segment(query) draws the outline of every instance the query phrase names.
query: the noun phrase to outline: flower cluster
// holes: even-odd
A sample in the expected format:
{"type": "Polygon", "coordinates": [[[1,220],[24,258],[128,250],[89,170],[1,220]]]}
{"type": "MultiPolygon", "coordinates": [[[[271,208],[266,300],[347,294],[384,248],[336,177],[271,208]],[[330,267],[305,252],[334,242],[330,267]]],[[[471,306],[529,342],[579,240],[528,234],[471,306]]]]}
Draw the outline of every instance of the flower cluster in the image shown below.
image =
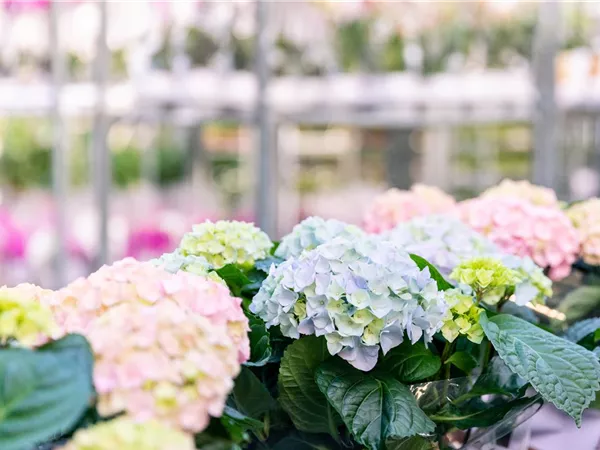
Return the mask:
{"type": "Polygon", "coordinates": [[[423,337],[426,342],[441,328],[447,309],[443,293],[438,291],[436,283],[431,277],[428,269],[420,270],[407,254],[391,243],[372,237],[364,236],[351,239],[339,237],[270,269],[270,273],[249,308],[266,322],[267,327],[278,325],[284,335],[296,339],[303,335],[325,336],[330,354],[338,355],[360,370],[368,371],[376,365],[380,347],[385,353],[402,342],[405,332],[413,343],[423,337]]]}
{"type": "Polygon", "coordinates": [[[84,428],[77,431],[70,442],[59,449],[62,450],[191,450],[195,449],[192,436],[169,427],[155,421],[150,421],[142,423],[137,423],[128,418],[121,417],[110,421],[97,424],[89,428],[84,428]]]}
{"type": "Polygon", "coordinates": [[[219,221],[215,223],[209,221],[193,226],[192,232],[186,233],[182,239],[179,248],[184,255],[203,256],[216,270],[228,264],[236,264],[243,267],[251,267],[255,261],[266,258],[273,244],[267,235],[251,223],[232,221],[219,221]]]}
{"type": "Polygon", "coordinates": [[[189,310],[195,314],[207,317],[212,323],[225,326],[232,340],[239,347],[239,361],[244,362],[249,358],[248,323],[241,307],[241,299],[231,296],[226,286],[203,277],[184,272],[172,274],[148,262],[139,262],[131,258],[127,258],[109,266],[105,266],[85,279],[79,279],[57,292],[56,296],[51,297],[51,305],[58,323],[65,331],[85,334],[89,324],[103,315],[109,310],[121,304],[136,303],[147,306],[163,302],[173,302],[189,310]]]}
{"type": "Polygon", "coordinates": [[[283,237],[280,244],[275,253],[275,256],[285,259],[292,257],[298,257],[302,252],[310,250],[339,236],[351,239],[364,233],[359,227],[352,225],[333,219],[326,220],[319,217],[309,217],[298,224],[294,227],[291,233],[283,237]]]}
{"type": "Polygon", "coordinates": [[[110,416],[124,411],[137,421],[156,419],[175,427],[194,433],[201,431],[208,425],[209,417],[221,415],[228,394],[233,386],[233,380],[240,371],[237,347],[228,334],[226,329],[174,302],[159,302],[150,307],[137,302],[118,304],[89,325],[86,335],[92,347],[95,359],[94,374],[94,383],[98,396],[98,412],[104,416],[110,416]]]}
{"type": "Polygon", "coordinates": [[[51,311],[45,304],[43,299],[52,296],[54,292],[29,284],[21,284],[12,288],[4,287],[0,288],[0,344],[6,344],[9,340],[14,339],[21,345],[27,347],[33,347],[42,344],[52,337],[56,335],[58,330],[51,311]]]}
{"type": "Polygon", "coordinates": [[[409,252],[417,254],[432,263],[443,275],[447,275],[462,261],[476,257],[494,254],[499,252],[498,248],[488,239],[479,233],[473,230],[455,217],[446,215],[432,215],[416,218],[398,225],[392,230],[383,235],[385,239],[390,241],[409,252]]]}
{"type": "Polygon", "coordinates": [[[159,258],[151,260],[152,263],[166,271],[174,274],[180,271],[191,273],[195,275],[203,276],[220,283],[225,284],[224,280],[216,273],[206,259],[200,256],[189,255],[185,255],[178,249],[173,252],[164,254],[159,258]]]}
{"type": "Polygon", "coordinates": [[[505,179],[496,186],[490,188],[483,192],[482,197],[497,198],[516,198],[525,200],[532,204],[536,205],[554,207],[558,208],[560,204],[553,189],[533,184],[525,180],[517,181],[505,179]]]}
{"type": "Polygon", "coordinates": [[[600,198],[593,198],[582,202],[578,203],[570,207],[566,212],[579,233],[581,240],[581,254],[584,261],[591,265],[600,265],[600,198]]]}
{"type": "Polygon", "coordinates": [[[579,250],[579,236],[566,214],[558,208],[532,205],[528,201],[512,198],[478,198],[464,202],[459,205],[462,220],[474,229],[482,233],[498,246],[501,250],[510,254],[523,257],[528,256],[539,266],[543,268],[549,268],[549,277],[554,280],[559,280],[567,276],[570,272],[572,263],[576,260],[579,250]]]}
{"type": "Polygon", "coordinates": [[[509,291],[522,281],[517,271],[509,268],[504,265],[500,259],[488,257],[482,257],[469,260],[462,263],[455,268],[449,276],[461,285],[472,289],[478,299],[483,301],[488,304],[492,305],[496,304],[507,295],[513,295],[509,291]]]}
{"type": "Polygon", "coordinates": [[[391,189],[376,198],[365,213],[364,220],[364,229],[371,233],[380,233],[393,228],[398,224],[419,216],[441,213],[445,213],[453,211],[456,205],[454,199],[439,189],[432,186],[414,185],[409,192],[396,189],[391,189]]]}
{"type": "Polygon", "coordinates": [[[536,304],[544,303],[547,298],[552,296],[552,282],[544,273],[542,269],[538,266],[528,257],[521,258],[511,255],[497,255],[505,266],[510,269],[516,271],[521,280],[515,287],[514,296],[514,301],[519,305],[523,306],[530,302],[536,304]]]}
{"type": "Polygon", "coordinates": [[[478,344],[483,340],[484,333],[479,321],[479,316],[483,309],[475,305],[473,297],[463,293],[457,289],[445,291],[445,298],[450,308],[443,324],[441,331],[443,336],[448,342],[452,342],[460,335],[466,335],[469,340],[478,344]]]}

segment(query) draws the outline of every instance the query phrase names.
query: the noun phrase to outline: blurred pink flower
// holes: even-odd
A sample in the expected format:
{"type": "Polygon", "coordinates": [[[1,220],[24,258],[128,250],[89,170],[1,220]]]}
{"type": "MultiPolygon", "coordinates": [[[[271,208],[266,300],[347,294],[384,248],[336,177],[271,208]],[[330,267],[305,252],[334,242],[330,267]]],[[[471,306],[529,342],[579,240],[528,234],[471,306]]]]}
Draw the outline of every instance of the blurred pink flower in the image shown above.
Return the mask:
{"type": "Polygon", "coordinates": [[[436,187],[416,184],[408,191],[404,191],[393,188],[378,196],[367,209],[363,221],[363,227],[367,232],[380,233],[393,228],[398,224],[419,216],[441,213],[453,212],[457,204],[454,199],[436,187]]]}
{"type": "Polygon", "coordinates": [[[0,259],[23,259],[25,255],[26,241],[27,241],[25,233],[17,227],[10,214],[5,210],[0,210],[0,259]]]}
{"type": "Polygon", "coordinates": [[[127,246],[126,255],[141,260],[147,260],[153,258],[158,257],[164,253],[170,252],[176,244],[171,238],[168,233],[160,229],[147,227],[134,230],[129,236],[127,246]]]}
{"type": "Polygon", "coordinates": [[[504,179],[497,185],[490,188],[483,192],[482,197],[501,198],[516,198],[528,201],[535,205],[555,207],[561,207],[555,193],[552,189],[543,186],[535,185],[526,180],[516,181],[508,179],[504,179]]]}
{"type": "Polygon", "coordinates": [[[461,219],[477,231],[485,235],[503,250],[514,255],[531,257],[535,263],[544,268],[548,269],[548,276],[554,280],[559,280],[567,276],[571,270],[571,266],[576,259],[579,251],[580,243],[578,234],[565,213],[556,207],[533,205],[527,200],[512,198],[502,198],[480,197],[460,203],[459,208],[461,219]]]}

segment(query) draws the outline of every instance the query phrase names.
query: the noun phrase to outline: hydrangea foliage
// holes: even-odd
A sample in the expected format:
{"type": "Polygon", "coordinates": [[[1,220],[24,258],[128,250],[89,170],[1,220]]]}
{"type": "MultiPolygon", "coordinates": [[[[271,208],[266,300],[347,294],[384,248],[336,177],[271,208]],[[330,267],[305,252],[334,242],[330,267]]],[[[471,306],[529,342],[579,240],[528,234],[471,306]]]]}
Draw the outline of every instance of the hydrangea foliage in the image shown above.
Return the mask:
{"type": "Polygon", "coordinates": [[[398,224],[419,216],[449,212],[455,209],[456,204],[454,199],[439,189],[431,186],[415,185],[408,191],[404,191],[393,188],[378,196],[368,208],[364,216],[364,229],[371,233],[380,233],[393,228],[398,224]]]}
{"type": "Polygon", "coordinates": [[[59,449],[66,450],[166,450],[193,450],[195,447],[192,436],[155,421],[150,421],[138,423],[128,418],[122,417],[106,422],[97,424],[92,427],[78,430],[71,441],[59,449]]]}
{"type": "Polygon", "coordinates": [[[186,233],[182,239],[179,248],[184,255],[200,256],[206,259],[216,270],[228,264],[236,264],[243,267],[251,267],[256,261],[267,257],[273,244],[266,234],[250,223],[235,221],[218,221],[214,223],[209,221],[193,226],[192,232],[186,233]]]}
{"type": "Polygon", "coordinates": [[[591,265],[600,265],[600,198],[593,198],[582,202],[578,203],[570,207],[567,212],[569,217],[579,233],[581,240],[581,255],[584,261],[591,265]]]}
{"type": "Polygon", "coordinates": [[[385,353],[402,342],[405,332],[413,343],[423,337],[426,342],[441,328],[447,309],[443,293],[438,291],[436,283],[431,277],[428,269],[420,270],[407,254],[391,243],[367,236],[348,239],[339,237],[270,269],[269,275],[253,300],[251,310],[265,321],[268,327],[278,325],[284,335],[297,339],[302,335],[325,336],[330,354],[341,357],[360,370],[370,370],[376,364],[380,347],[385,353]]]}
{"type": "Polygon", "coordinates": [[[487,198],[469,200],[459,205],[462,220],[477,231],[485,235],[503,251],[516,256],[529,257],[540,267],[549,269],[549,277],[554,280],[559,280],[565,277],[570,273],[572,264],[577,258],[579,250],[579,236],[566,214],[558,208],[534,205],[523,199],[511,198],[487,198]]]}
{"type": "Polygon", "coordinates": [[[309,217],[294,227],[291,233],[283,237],[280,244],[275,253],[275,256],[285,259],[300,256],[302,252],[310,250],[339,236],[349,239],[360,236],[364,233],[359,227],[352,225],[333,219],[326,220],[319,217],[309,217]]]}
{"type": "Polygon", "coordinates": [[[10,340],[16,340],[21,346],[32,347],[42,344],[57,334],[58,328],[54,320],[52,312],[46,304],[48,298],[52,296],[53,292],[31,284],[21,284],[15,287],[11,288],[5,286],[0,289],[0,344],[5,344],[10,340]]]}

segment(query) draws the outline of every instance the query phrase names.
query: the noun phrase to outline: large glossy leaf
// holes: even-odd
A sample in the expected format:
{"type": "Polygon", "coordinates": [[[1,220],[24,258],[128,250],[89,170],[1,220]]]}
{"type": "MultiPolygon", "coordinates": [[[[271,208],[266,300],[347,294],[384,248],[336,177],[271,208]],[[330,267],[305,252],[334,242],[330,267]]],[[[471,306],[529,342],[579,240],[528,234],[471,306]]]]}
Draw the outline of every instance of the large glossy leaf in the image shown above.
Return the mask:
{"type": "Polygon", "coordinates": [[[247,285],[252,283],[252,280],[241,270],[237,266],[233,264],[229,264],[215,271],[226,283],[230,290],[232,294],[239,297],[243,288],[247,285]]]}
{"type": "Polygon", "coordinates": [[[387,371],[403,383],[412,383],[420,381],[435,375],[439,370],[441,366],[441,362],[440,358],[427,348],[425,344],[420,341],[412,345],[408,339],[405,339],[400,345],[394,348],[387,353],[379,367],[383,370],[387,371]]]}
{"type": "Polygon", "coordinates": [[[27,450],[44,441],[59,437],[70,430],[85,413],[93,394],[93,390],[91,374],[93,357],[86,340],[82,336],[70,335],[37,351],[17,348],[0,349],[0,449],[5,450],[27,450]]]}
{"type": "Polygon", "coordinates": [[[476,367],[478,363],[476,359],[469,353],[464,351],[460,351],[453,354],[446,360],[445,364],[451,364],[453,365],[462,371],[468,374],[476,367]]]}
{"type": "Polygon", "coordinates": [[[385,450],[385,441],[391,438],[400,438],[431,433],[434,431],[435,425],[417,405],[416,400],[408,388],[387,373],[364,373],[354,368],[338,357],[327,361],[319,366],[315,378],[320,389],[339,414],[357,442],[372,450],[385,450]]]}
{"type": "Polygon", "coordinates": [[[314,336],[308,336],[293,342],[285,351],[281,363],[279,374],[279,401],[283,408],[289,415],[297,429],[308,432],[337,434],[336,428],[342,422],[338,415],[331,407],[315,382],[315,371],[320,364],[331,356],[328,352],[325,340],[314,336]]]}
{"type": "Polygon", "coordinates": [[[600,317],[583,320],[579,322],[577,322],[570,327],[566,332],[564,337],[572,342],[578,343],[587,336],[592,333],[596,332],[600,327],[600,317]]]}
{"type": "Polygon", "coordinates": [[[238,411],[254,419],[260,419],[269,411],[277,406],[276,401],[271,396],[266,388],[250,369],[243,367],[235,382],[231,397],[238,411]]]}
{"type": "Polygon", "coordinates": [[[574,418],[576,424],[580,426],[583,411],[595,397],[595,392],[600,389],[600,364],[592,353],[578,345],[547,332],[521,319],[512,316],[501,314],[488,319],[484,311],[480,317],[480,322],[488,339],[509,368],[526,380],[548,401],[574,418]]]}
{"type": "Polygon", "coordinates": [[[272,350],[270,342],[270,335],[263,320],[249,313],[248,314],[249,323],[250,329],[249,336],[251,352],[250,360],[245,363],[246,366],[263,366],[269,361],[272,355],[272,350]]]}
{"type": "Polygon", "coordinates": [[[447,423],[461,429],[488,427],[504,419],[507,414],[515,410],[523,410],[541,401],[540,396],[528,397],[507,401],[502,400],[491,403],[487,403],[476,399],[465,405],[457,406],[452,403],[448,403],[442,410],[435,414],[430,416],[432,420],[438,423],[447,423]]]}
{"type": "Polygon", "coordinates": [[[410,254],[411,259],[414,261],[421,270],[428,266],[432,278],[436,281],[439,290],[445,290],[452,289],[455,287],[445,279],[438,270],[435,266],[430,263],[425,259],[415,254],[410,254]]]}

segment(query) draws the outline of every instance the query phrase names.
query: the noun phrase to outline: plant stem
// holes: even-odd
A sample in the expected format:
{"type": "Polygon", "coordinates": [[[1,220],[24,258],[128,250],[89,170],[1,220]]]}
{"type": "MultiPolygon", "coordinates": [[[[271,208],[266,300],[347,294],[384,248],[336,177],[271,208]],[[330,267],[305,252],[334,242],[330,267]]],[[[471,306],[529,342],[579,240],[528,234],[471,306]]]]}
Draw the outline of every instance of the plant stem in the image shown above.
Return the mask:
{"type": "Polygon", "coordinates": [[[508,302],[509,298],[508,296],[504,296],[498,303],[497,308],[497,312],[500,313],[504,305],[508,302]]]}
{"type": "Polygon", "coordinates": [[[483,357],[482,366],[482,371],[486,369],[489,362],[491,358],[492,349],[492,345],[491,341],[487,341],[485,345],[485,349],[483,357]]]}

